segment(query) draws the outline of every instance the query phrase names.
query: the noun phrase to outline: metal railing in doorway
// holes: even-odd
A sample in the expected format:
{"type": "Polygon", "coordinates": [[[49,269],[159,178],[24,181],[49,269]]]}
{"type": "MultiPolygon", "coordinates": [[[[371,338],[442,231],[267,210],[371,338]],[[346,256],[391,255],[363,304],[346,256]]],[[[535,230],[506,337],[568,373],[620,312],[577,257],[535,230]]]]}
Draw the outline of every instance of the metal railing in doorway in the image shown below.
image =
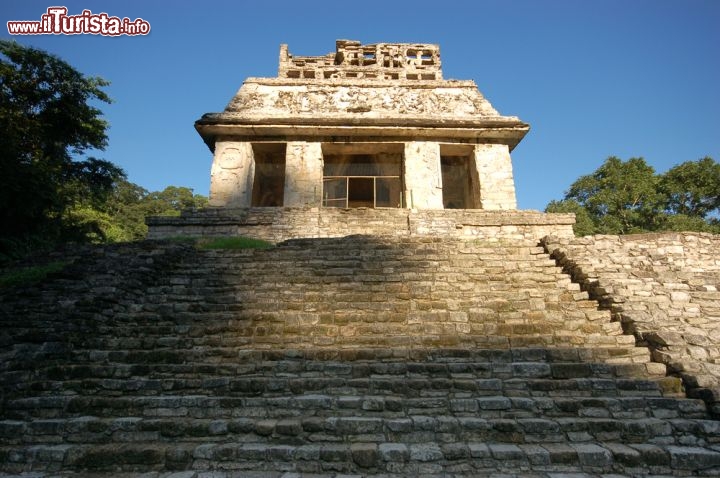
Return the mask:
{"type": "Polygon", "coordinates": [[[358,207],[402,207],[402,193],[400,176],[324,176],[323,181],[322,206],[343,208],[358,207]]]}

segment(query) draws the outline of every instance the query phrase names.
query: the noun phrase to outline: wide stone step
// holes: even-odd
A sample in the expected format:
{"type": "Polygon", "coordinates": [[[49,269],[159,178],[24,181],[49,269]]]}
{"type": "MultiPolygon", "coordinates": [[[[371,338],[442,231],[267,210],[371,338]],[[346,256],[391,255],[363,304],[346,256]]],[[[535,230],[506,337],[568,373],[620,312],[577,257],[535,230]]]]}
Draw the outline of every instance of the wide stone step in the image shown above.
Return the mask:
{"type": "MultiPolygon", "coordinates": [[[[370,417],[385,417],[400,418],[415,415],[434,415],[473,416],[481,418],[559,418],[568,417],[629,419],[650,418],[673,419],[708,419],[707,410],[703,401],[683,398],[634,396],[630,397],[578,397],[479,395],[459,394],[455,396],[440,396],[416,398],[390,394],[380,395],[326,394],[319,392],[295,395],[237,397],[198,395],[105,396],[52,395],[8,400],[5,404],[5,415],[11,420],[28,420],[40,418],[75,418],[91,415],[112,418],[131,416],[146,417],[177,417],[226,419],[239,417],[268,418],[282,418],[309,415],[318,417],[363,415],[370,417]]],[[[10,438],[17,436],[12,431],[1,435],[10,438]]]]}
{"type": "Polygon", "coordinates": [[[494,348],[498,349],[521,348],[582,348],[587,350],[586,356],[597,361],[625,357],[629,360],[648,362],[650,354],[647,348],[635,346],[635,339],[631,336],[619,335],[617,329],[600,326],[601,332],[583,334],[589,327],[574,332],[522,323],[477,325],[460,322],[421,323],[408,325],[387,323],[383,325],[367,323],[357,323],[350,325],[319,324],[315,325],[288,324],[268,317],[264,322],[250,323],[212,334],[150,335],[114,336],[109,333],[99,337],[93,335],[57,337],[58,342],[42,344],[19,343],[3,353],[0,371],[28,368],[31,360],[42,366],[42,361],[63,360],[94,354],[93,362],[100,360],[146,362],[145,357],[163,362],[232,361],[243,348],[286,348],[321,349],[420,348],[427,344],[443,347],[494,348]]]}
{"type": "Polygon", "coordinates": [[[56,378],[124,377],[148,375],[155,373],[170,373],[175,376],[192,375],[230,375],[234,376],[259,374],[283,377],[294,377],[343,376],[357,378],[365,377],[436,378],[590,378],[665,377],[665,365],[656,363],[631,363],[625,364],[562,362],[495,362],[461,361],[432,363],[395,361],[379,362],[346,362],[302,360],[285,360],[252,362],[233,349],[215,349],[208,351],[167,349],[163,350],[128,352],[93,352],[72,354],[75,360],[85,358],[89,363],[54,364],[44,369],[43,373],[56,378]],[[211,361],[213,353],[229,359],[225,361],[211,361]],[[103,357],[115,363],[100,363],[94,362],[103,357]]]}
{"type": "MultiPolygon", "coordinates": [[[[524,302],[520,310],[515,303],[505,300],[495,300],[479,304],[465,304],[459,301],[424,300],[413,304],[386,302],[365,303],[361,302],[348,303],[336,302],[333,307],[298,301],[297,305],[272,303],[245,305],[233,311],[224,305],[214,312],[209,310],[194,312],[172,312],[174,322],[167,319],[158,319],[156,323],[141,322],[133,324],[123,319],[101,323],[88,323],[84,331],[49,325],[44,330],[57,334],[52,338],[57,342],[70,342],[80,347],[95,343],[113,343],[126,338],[180,340],[225,337],[243,335],[250,328],[268,324],[287,327],[312,326],[372,327],[385,328],[396,334],[418,334],[417,328],[443,324],[452,324],[458,327],[473,328],[462,332],[467,333],[475,330],[496,335],[521,335],[554,333],[558,335],[579,331],[585,336],[597,333],[618,335],[622,333],[621,323],[611,322],[608,312],[580,307],[569,310],[543,303],[538,304],[530,300],[524,302]]],[[[37,330],[17,327],[6,331],[14,336],[15,344],[36,343],[37,330]]],[[[627,343],[632,342],[632,337],[628,336],[627,343]]]]}
{"type": "MultiPolygon", "coordinates": [[[[665,376],[665,365],[646,361],[644,355],[637,355],[638,360],[631,360],[627,357],[603,357],[603,353],[619,354],[617,349],[582,349],[581,352],[594,352],[606,359],[606,363],[560,362],[502,362],[511,355],[494,354],[500,361],[464,361],[460,359],[448,363],[436,362],[429,363],[396,361],[375,362],[371,361],[322,361],[286,358],[277,360],[263,360],[261,354],[244,354],[234,348],[186,349],[164,349],[127,351],[108,351],[88,350],[72,351],[62,362],[55,359],[26,361],[21,358],[3,363],[2,378],[8,394],[25,393],[29,391],[49,391],[62,386],[62,381],[67,381],[72,390],[117,388],[132,389],[141,380],[148,381],[171,380],[162,387],[175,387],[175,380],[182,384],[196,383],[199,377],[209,380],[228,378],[236,380],[242,377],[282,378],[287,379],[313,378],[362,379],[484,379],[613,379],[649,378],[662,384],[667,394],[677,387],[675,379],[665,376]],[[132,385],[120,384],[124,380],[132,385]]],[[[549,357],[540,349],[535,356],[530,349],[526,355],[516,354],[516,358],[549,357]]],[[[359,349],[358,353],[371,351],[359,349]]]]}
{"type": "MultiPolygon", "coordinates": [[[[387,323],[382,325],[368,324],[345,326],[332,324],[302,325],[289,325],[281,320],[267,317],[265,323],[251,324],[235,333],[192,339],[193,346],[206,348],[223,347],[263,348],[313,348],[418,347],[428,346],[449,347],[469,346],[483,348],[556,347],[616,348],[616,356],[632,357],[645,355],[649,357],[647,349],[635,347],[635,337],[615,334],[614,330],[585,335],[562,330],[539,332],[537,328],[527,324],[517,324],[498,326],[457,323],[425,323],[408,325],[387,323]],[[498,333],[500,328],[506,333],[498,333]]],[[[151,337],[105,337],[101,339],[88,339],[83,346],[90,349],[110,350],[115,349],[163,349],[172,338],[151,337]]],[[[212,351],[207,351],[212,355],[225,355],[212,351]]]]}
{"type": "Polygon", "coordinates": [[[494,473],[508,473],[516,477],[519,470],[558,476],[576,473],[602,474],[627,472],[636,475],[669,475],[712,474],[717,472],[720,462],[720,452],[701,447],[658,444],[624,444],[611,441],[562,444],[525,444],[461,441],[449,443],[439,442],[411,443],[335,443],[298,445],[267,443],[213,443],[199,444],[185,443],[165,444],[149,441],[120,445],[42,445],[20,448],[0,447],[1,470],[8,472],[70,470],[97,472],[124,472],[156,470],[182,470],[235,471],[249,477],[278,477],[283,473],[304,473],[314,476],[332,476],[336,473],[371,474],[384,474],[388,472],[393,476],[445,476],[449,473],[460,473],[464,475],[487,476],[494,473]],[[269,475],[253,472],[276,472],[269,475]]]}
{"type": "Polygon", "coordinates": [[[278,351],[242,350],[232,347],[223,348],[181,347],[171,348],[147,348],[132,350],[70,350],[60,361],[54,354],[44,358],[41,352],[5,357],[1,374],[8,395],[36,390],[47,391],[62,387],[62,381],[72,380],[74,388],[80,382],[92,379],[124,380],[133,379],[187,379],[253,376],[308,378],[322,377],[361,378],[381,377],[402,379],[409,378],[497,379],[520,378],[644,378],[663,379],[672,387],[673,379],[664,379],[667,370],[663,364],[649,362],[647,349],[637,348],[620,349],[616,348],[514,349],[465,349],[428,351],[420,349],[315,349],[278,351]]]}
{"type": "MultiPolygon", "coordinates": [[[[159,442],[187,441],[214,442],[219,441],[285,443],[293,444],[335,442],[394,442],[417,443],[448,440],[461,441],[527,443],[565,443],[595,441],[616,441],[626,443],[692,444],[702,446],[711,446],[720,443],[720,426],[717,421],[692,419],[551,417],[505,418],[468,414],[459,416],[443,415],[411,415],[399,417],[343,416],[289,416],[274,418],[239,416],[231,418],[191,418],[184,416],[102,418],[82,416],[76,418],[35,420],[30,422],[0,421],[0,434],[5,444],[85,443],[137,442],[151,440],[159,442]]],[[[489,408],[499,407],[497,403],[488,399],[486,403],[489,408]]]]}
{"type": "Polygon", "coordinates": [[[366,394],[398,394],[410,397],[462,396],[471,393],[482,395],[529,396],[658,396],[678,394],[681,388],[679,379],[672,377],[654,379],[570,378],[560,380],[549,378],[476,379],[470,378],[407,378],[400,380],[396,377],[351,378],[337,377],[309,377],[303,378],[285,377],[245,376],[241,377],[156,378],[95,378],[60,380],[42,378],[36,381],[20,382],[7,389],[6,397],[16,396],[21,393],[52,394],[57,392],[114,396],[121,394],[130,396],[137,395],[171,393],[196,393],[201,390],[214,396],[249,396],[261,394],[294,394],[317,393],[366,394]]]}
{"type": "MultiPolygon", "coordinates": [[[[19,344],[2,354],[1,372],[44,370],[50,366],[78,365],[97,366],[119,364],[153,365],[158,364],[209,364],[220,365],[247,364],[254,352],[247,347],[254,341],[259,342],[266,338],[269,344],[283,343],[275,334],[267,333],[271,326],[266,325],[259,337],[231,335],[188,337],[179,338],[171,336],[162,337],[98,338],[78,338],[79,343],[65,342],[48,342],[44,344],[19,344]]],[[[478,352],[479,361],[533,361],[602,362],[614,364],[644,364],[650,361],[649,349],[634,346],[634,338],[630,336],[588,336],[580,343],[571,335],[546,336],[536,335],[506,337],[467,334],[459,340],[477,347],[465,349],[478,352]],[[531,348],[545,346],[547,342],[560,342],[561,348],[531,348]],[[526,358],[517,350],[527,350],[526,358]],[[482,350],[488,352],[483,359],[482,350]]],[[[420,357],[424,353],[421,346],[426,340],[437,341],[441,335],[429,336],[383,336],[376,334],[375,336],[349,337],[347,345],[339,349],[323,341],[324,347],[311,347],[313,340],[326,337],[297,337],[293,345],[305,349],[288,349],[286,357],[296,361],[301,357],[318,357],[323,360],[364,358],[385,360],[415,353],[420,357]],[[387,343],[394,343],[405,347],[388,348],[387,343]],[[363,347],[368,341],[373,348],[363,347]]],[[[283,353],[273,356],[272,360],[282,359],[283,353]]],[[[442,359],[443,354],[441,350],[435,357],[442,359]]],[[[665,367],[660,364],[645,367],[665,367]]],[[[464,349],[457,349],[460,355],[464,349]]]]}
{"type": "Polygon", "coordinates": [[[211,278],[189,272],[175,271],[162,283],[148,290],[150,294],[160,293],[164,291],[177,291],[218,292],[233,286],[239,287],[252,285],[251,277],[264,277],[272,279],[281,279],[292,284],[301,283],[323,283],[332,284],[340,282],[338,278],[351,278],[355,281],[371,283],[394,283],[401,282],[409,285],[430,280],[439,280],[450,285],[472,283],[479,288],[503,281],[508,283],[541,288],[561,282],[565,287],[570,285],[569,277],[561,272],[557,266],[539,265],[529,262],[519,262],[514,267],[488,267],[486,263],[480,262],[476,264],[465,264],[461,267],[449,265],[434,264],[422,272],[405,267],[389,267],[385,264],[380,268],[374,269],[365,267],[356,269],[337,267],[312,269],[301,263],[284,265],[265,264],[261,267],[237,266],[233,269],[226,270],[221,267],[215,267],[214,271],[208,271],[207,275],[222,273],[211,278]]]}

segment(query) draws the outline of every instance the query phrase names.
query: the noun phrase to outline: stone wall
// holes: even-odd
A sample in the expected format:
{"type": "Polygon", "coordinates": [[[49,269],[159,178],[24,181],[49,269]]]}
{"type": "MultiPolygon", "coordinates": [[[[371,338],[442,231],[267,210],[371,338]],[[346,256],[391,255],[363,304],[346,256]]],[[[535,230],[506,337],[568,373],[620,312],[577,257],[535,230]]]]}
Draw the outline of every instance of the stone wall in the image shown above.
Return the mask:
{"type": "Polygon", "coordinates": [[[634,334],[641,343],[647,343],[653,350],[654,360],[667,364],[670,370],[682,376],[688,389],[696,389],[693,393],[716,403],[720,398],[720,286],[720,236],[701,233],[668,233],[624,236],[596,236],[572,239],[544,238],[543,243],[547,251],[603,306],[611,310],[615,320],[621,321],[626,332],[634,334]]]}
{"type": "Polygon", "coordinates": [[[215,152],[211,172],[211,182],[209,204],[213,206],[244,207],[251,204],[255,165],[252,146],[250,142],[227,141],[218,141],[215,146],[215,152]]]}
{"type": "Polygon", "coordinates": [[[480,191],[479,190],[480,208],[487,210],[501,210],[516,209],[517,205],[509,146],[501,144],[482,144],[476,145],[474,155],[480,191]]]}
{"type": "Polygon", "coordinates": [[[514,239],[538,240],[547,235],[568,238],[573,236],[574,214],[546,214],[534,211],[428,210],[354,208],[350,209],[306,207],[302,208],[211,208],[195,211],[187,211],[179,217],[147,217],[149,229],[148,238],[155,239],[178,236],[204,237],[211,236],[245,236],[276,242],[296,238],[337,237],[359,234],[405,236],[426,235],[493,240],[514,239]]]}
{"type": "Polygon", "coordinates": [[[323,159],[321,143],[313,142],[298,141],[287,143],[284,200],[284,205],[292,207],[311,205],[319,203],[323,181],[323,159]]]}
{"type": "Polygon", "coordinates": [[[435,142],[418,141],[405,143],[405,161],[404,165],[405,179],[405,201],[410,208],[427,209],[442,209],[443,205],[440,153],[440,145],[435,142]]]}

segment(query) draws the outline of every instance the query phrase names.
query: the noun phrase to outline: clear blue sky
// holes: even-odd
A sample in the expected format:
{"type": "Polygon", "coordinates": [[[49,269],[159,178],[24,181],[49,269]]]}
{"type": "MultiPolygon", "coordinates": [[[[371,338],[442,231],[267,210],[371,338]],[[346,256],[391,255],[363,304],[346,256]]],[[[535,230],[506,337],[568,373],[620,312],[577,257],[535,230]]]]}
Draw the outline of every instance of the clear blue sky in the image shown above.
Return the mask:
{"type": "Polygon", "coordinates": [[[192,126],[203,113],[222,111],[247,76],[276,76],[279,44],[288,43],[291,54],[322,55],[333,51],[336,38],[375,42],[420,42],[440,44],[445,78],[475,80],[480,90],[501,114],[517,116],[531,125],[531,131],[512,154],[520,209],[543,209],[550,200],[559,199],[574,180],[595,170],[611,154],[625,159],[640,155],[660,173],[683,161],[709,156],[720,161],[720,0],[521,0],[365,1],[357,2],[278,0],[255,1],[209,0],[198,1],[98,0],[69,1],[5,0],[0,4],[1,38],[8,38],[6,20],[38,20],[49,6],[63,5],[74,15],[85,9],[120,17],[142,18],[151,24],[151,34],[137,37],[65,36],[14,36],[18,42],[53,52],[87,75],[103,77],[113,83],[107,90],[115,103],[102,107],[109,124],[109,149],[96,155],[120,165],[132,181],[150,190],[160,190],[169,185],[186,186],[207,195],[212,156],[192,126]]]}

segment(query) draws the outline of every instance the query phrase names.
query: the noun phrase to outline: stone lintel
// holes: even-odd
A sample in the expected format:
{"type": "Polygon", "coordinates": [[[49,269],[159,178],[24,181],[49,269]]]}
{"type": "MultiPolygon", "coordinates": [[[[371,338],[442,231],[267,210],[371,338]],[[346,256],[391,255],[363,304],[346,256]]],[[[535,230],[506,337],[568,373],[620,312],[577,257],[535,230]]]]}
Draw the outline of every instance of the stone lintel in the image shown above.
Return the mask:
{"type": "Polygon", "coordinates": [[[338,115],[322,117],[305,116],[283,117],[264,115],[239,114],[230,112],[231,113],[212,113],[206,114],[195,123],[196,128],[207,126],[237,126],[250,125],[265,126],[274,125],[281,126],[304,125],[322,127],[349,125],[356,127],[386,126],[405,127],[423,127],[476,129],[491,128],[522,128],[529,129],[529,125],[523,122],[516,117],[494,116],[486,116],[474,118],[430,118],[405,116],[371,117],[359,114],[349,115],[338,115]]]}
{"type": "Polygon", "coordinates": [[[425,126],[413,125],[414,121],[407,120],[404,124],[377,121],[370,125],[353,125],[351,121],[340,124],[325,124],[321,121],[292,124],[277,124],[249,121],[225,122],[200,120],[194,125],[210,149],[214,152],[215,142],[221,137],[233,138],[237,141],[299,141],[344,142],[354,141],[365,142],[402,142],[424,140],[440,142],[475,144],[488,143],[506,144],[511,152],[529,130],[529,126],[523,122],[488,121],[480,125],[463,124],[435,126],[425,126]]]}

